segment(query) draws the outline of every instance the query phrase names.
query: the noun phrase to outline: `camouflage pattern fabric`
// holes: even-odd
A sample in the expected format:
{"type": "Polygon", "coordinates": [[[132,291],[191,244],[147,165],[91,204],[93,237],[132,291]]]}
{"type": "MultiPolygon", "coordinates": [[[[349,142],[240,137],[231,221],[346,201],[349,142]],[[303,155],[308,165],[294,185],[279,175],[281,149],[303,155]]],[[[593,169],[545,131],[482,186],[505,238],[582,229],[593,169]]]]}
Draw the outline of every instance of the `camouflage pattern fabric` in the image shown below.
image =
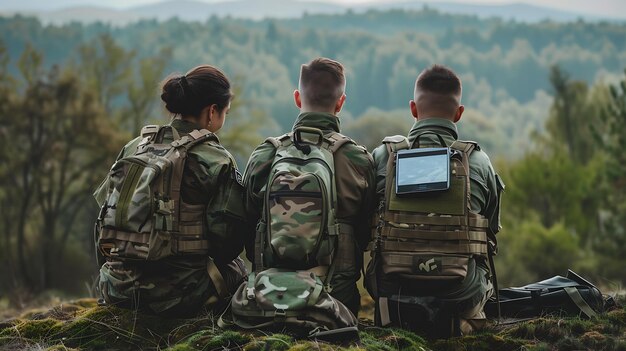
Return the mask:
{"type": "Polygon", "coordinates": [[[287,328],[291,331],[307,334],[312,331],[329,330],[346,327],[356,326],[358,322],[352,313],[340,302],[324,291],[321,280],[313,273],[305,271],[293,271],[272,268],[251,276],[249,281],[241,285],[233,297],[232,304],[232,314],[233,322],[241,328],[252,329],[269,327],[277,329],[287,328]]]}
{"type": "MultiPolygon", "coordinates": [[[[359,313],[360,295],[356,285],[362,266],[362,256],[370,237],[370,216],[375,204],[375,168],[371,157],[365,148],[352,144],[346,144],[334,153],[335,181],[337,192],[337,202],[336,217],[338,222],[350,224],[354,231],[350,233],[340,233],[337,250],[337,263],[331,283],[333,288],[332,295],[348,307],[355,314],[359,313]]],[[[250,260],[254,262],[255,227],[261,217],[270,171],[276,152],[275,146],[267,142],[258,146],[251,155],[244,175],[244,183],[246,188],[245,205],[249,226],[247,231],[246,251],[250,260]]],[[[310,112],[300,114],[293,127],[311,127],[320,129],[325,133],[340,132],[339,119],[332,114],[310,112]]]]}
{"type": "Polygon", "coordinates": [[[277,152],[281,157],[277,157],[272,167],[272,176],[269,181],[266,206],[267,210],[268,239],[271,250],[266,250],[265,255],[266,264],[270,267],[280,267],[296,269],[309,269],[317,266],[330,264],[337,239],[334,233],[329,233],[335,223],[334,214],[331,210],[336,207],[335,184],[333,172],[334,166],[333,156],[330,150],[319,148],[311,148],[306,153],[298,149],[288,140],[286,146],[280,145],[277,152]]]}
{"type": "MultiPolygon", "coordinates": [[[[187,205],[198,208],[193,217],[184,220],[201,224],[203,235],[210,243],[208,253],[169,257],[149,262],[109,259],[99,256],[101,293],[107,302],[130,308],[137,308],[164,315],[182,315],[197,313],[209,298],[216,295],[216,289],[207,272],[207,266],[209,258],[213,259],[226,283],[228,291],[232,294],[247,274],[245,267],[238,257],[244,245],[243,230],[247,226],[242,204],[243,189],[235,161],[229,153],[215,140],[192,147],[184,167],[181,188],[181,197],[187,205]]],[[[191,122],[176,119],[170,124],[183,136],[200,127],[191,122]]],[[[141,138],[137,138],[127,144],[118,156],[118,160],[135,153],[141,138]]],[[[102,205],[107,190],[104,184],[93,194],[102,205]]],[[[130,210],[141,198],[129,200],[129,218],[142,218],[140,214],[136,215],[130,210]]],[[[137,181],[139,185],[147,183],[147,173],[141,172],[137,181]]],[[[132,224],[140,221],[131,220],[132,224]]]]}

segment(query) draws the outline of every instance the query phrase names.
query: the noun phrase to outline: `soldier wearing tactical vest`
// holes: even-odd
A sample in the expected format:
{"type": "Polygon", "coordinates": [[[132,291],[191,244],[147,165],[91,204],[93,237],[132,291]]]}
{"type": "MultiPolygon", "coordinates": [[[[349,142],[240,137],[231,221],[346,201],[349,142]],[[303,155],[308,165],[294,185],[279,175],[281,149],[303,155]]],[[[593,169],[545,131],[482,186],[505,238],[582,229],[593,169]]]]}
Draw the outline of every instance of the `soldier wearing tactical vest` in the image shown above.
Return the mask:
{"type": "MultiPolygon", "coordinates": [[[[341,302],[357,315],[360,305],[360,295],[356,285],[362,266],[362,255],[369,239],[369,218],[374,202],[374,182],[375,176],[372,158],[365,148],[356,144],[350,139],[339,134],[340,124],[337,114],[341,111],[345,100],[345,78],[342,65],[338,62],[324,58],[319,58],[301,66],[299,87],[294,93],[295,104],[301,111],[295,122],[294,130],[320,130],[324,138],[323,143],[329,143],[334,161],[334,178],[336,194],[332,194],[336,199],[336,207],[329,216],[336,222],[325,235],[331,235],[335,248],[332,257],[323,257],[326,261],[313,269],[323,282],[329,274],[331,278],[326,287],[330,295],[341,302]]],[[[250,235],[246,250],[251,261],[262,262],[263,268],[271,268],[273,263],[267,261],[267,256],[260,258],[263,248],[255,247],[254,238],[266,235],[268,225],[263,213],[270,172],[277,155],[277,149],[282,144],[291,142],[292,132],[281,137],[269,139],[254,150],[249,160],[244,176],[244,182],[246,189],[246,206],[249,220],[253,223],[258,223],[256,230],[251,228],[250,235]]],[[[298,235],[299,227],[303,229],[302,233],[310,232],[310,227],[319,221],[319,213],[297,210],[295,204],[287,202],[285,212],[280,214],[284,226],[298,235]],[[292,216],[291,220],[284,216],[292,216]],[[307,218],[312,222],[307,224],[307,218]]],[[[285,251],[303,252],[302,248],[286,247],[277,249],[277,255],[289,256],[289,252],[285,251]]],[[[281,242],[272,242],[275,248],[281,242]]],[[[307,203],[303,203],[301,207],[308,207],[307,203]]]]}
{"type": "Polygon", "coordinates": [[[407,137],[399,136],[387,137],[372,154],[376,165],[377,196],[381,203],[373,218],[375,249],[372,253],[373,258],[368,267],[366,286],[376,302],[376,324],[381,325],[395,325],[413,329],[420,328],[428,334],[440,336],[470,332],[484,325],[485,317],[483,307],[494,292],[494,273],[490,268],[489,259],[496,251],[496,234],[500,229],[499,214],[500,194],[504,187],[492,166],[488,156],[475,142],[460,142],[456,124],[463,114],[464,107],[461,103],[461,82],[454,72],[443,66],[435,65],[421,72],[415,83],[414,99],[410,101],[410,110],[415,122],[407,137]],[[450,156],[450,183],[448,190],[401,195],[396,194],[396,156],[404,149],[425,148],[447,148],[450,156]]]}
{"type": "Polygon", "coordinates": [[[167,316],[184,316],[199,313],[205,303],[226,302],[247,273],[243,261],[237,256],[243,249],[244,241],[242,237],[245,219],[242,200],[243,188],[237,166],[232,156],[220,143],[215,133],[223,126],[232,96],[229,81],[219,69],[204,64],[191,70],[185,75],[171,77],[165,81],[161,97],[167,110],[175,116],[167,126],[145,126],[141,135],[127,144],[120,153],[109,175],[94,195],[102,207],[97,226],[96,246],[100,265],[99,288],[105,303],[167,316]]]}

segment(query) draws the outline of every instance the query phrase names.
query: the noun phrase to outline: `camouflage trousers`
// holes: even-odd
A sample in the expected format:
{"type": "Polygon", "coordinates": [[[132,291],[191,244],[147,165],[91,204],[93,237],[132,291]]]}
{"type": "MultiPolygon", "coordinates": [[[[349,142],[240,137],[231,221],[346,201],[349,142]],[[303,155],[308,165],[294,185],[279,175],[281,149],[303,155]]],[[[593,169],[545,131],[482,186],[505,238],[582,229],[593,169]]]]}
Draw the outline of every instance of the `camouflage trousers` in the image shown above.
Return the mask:
{"type": "MultiPolygon", "coordinates": [[[[148,313],[174,317],[182,317],[196,315],[207,307],[207,309],[218,308],[227,304],[231,298],[218,298],[216,288],[207,271],[208,258],[197,256],[172,257],[156,261],[127,262],[111,260],[104,263],[100,270],[98,286],[102,297],[106,303],[129,309],[135,309],[148,313]]],[[[232,295],[247,275],[247,271],[243,262],[239,257],[227,264],[217,264],[217,268],[224,279],[228,295],[232,295]]]]}
{"type": "MultiPolygon", "coordinates": [[[[484,306],[494,293],[494,289],[491,279],[491,274],[484,259],[471,260],[468,269],[468,274],[464,280],[452,286],[438,286],[412,285],[400,281],[392,275],[385,275],[374,267],[368,267],[368,276],[366,280],[366,286],[373,296],[376,303],[375,321],[377,325],[390,325],[412,330],[417,330],[430,337],[447,337],[453,334],[468,334],[484,327],[486,323],[486,316],[484,312],[484,306]]],[[[375,265],[377,260],[372,260],[371,264],[375,265]]]]}

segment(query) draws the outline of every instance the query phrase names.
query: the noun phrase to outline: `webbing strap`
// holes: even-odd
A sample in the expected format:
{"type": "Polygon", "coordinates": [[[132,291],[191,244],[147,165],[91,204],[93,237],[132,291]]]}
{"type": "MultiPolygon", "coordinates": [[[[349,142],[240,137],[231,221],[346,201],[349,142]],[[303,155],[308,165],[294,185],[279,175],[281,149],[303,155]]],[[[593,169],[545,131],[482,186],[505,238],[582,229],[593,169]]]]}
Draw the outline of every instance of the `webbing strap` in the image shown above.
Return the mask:
{"type": "Polygon", "coordinates": [[[329,133],[331,134],[325,137],[331,141],[330,145],[328,148],[333,154],[344,145],[348,143],[354,143],[354,141],[350,138],[342,134],[337,132],[332,132],[334,133],[329,133]]]}
{"type": "Polygon", "coordinates": [[[114,239],[122,241],[127,241],[137,243],[148,244],[150,237],[150,233],[135,233],[120,231],[109,228],[103,228],[101,232],[101,239],[114,239]]]}
{"type": "Polygon", "coordinates": [[[203,233],[203,225],[201,224],[198,224],[194,225],[179,225],[179,230],[178,232],[183,235],[196,235],[201,236],[203,233]]]}
{"type": "Polygon", "coordinates": [[[310,296],[308,297],[307,306],[314,306],[318,300],[323,290],[323,286],[319,280],[316,280],[316,284],[310,296]]]}
{"type": "MultiPolygon", "coordinates": [[[[383,216],[384,220],[398,223],[413,224],[443,225],[450,226],[465,226],[465,216],[429,216],[410,213],[399,213],[388,211],[386,211],[383,216]]],[[[470,214],[468,221],[470,227],[487,228],[489,223],[487,219],[481,216],[479,217],[475,217],[470,214]]]]}
{"type": "MultiPolygon", "coordinates": [[[[396,266],[412,267],[415,266],[414,257],[412,253],[405,254],[381,253],[385,258],[385,260],[388,264],[396,266]]],[[[468,257],[449,256],[445,256],[437,255],[437,253],[432,253],[428,252],[423,256],[438,256],[443,266],[460,265],[467,264],[468,257]]]]}
{"type": "Polygon", "coordinates": [[[388,305],[388,298],[384,297],[380,297],[378,302],[380,321],[382,327],[389,325],[391,323],[388,305]]]}
{"type": "Polygon", "coordinates": [[[266,233],[267,226],[265,221],[262,218],[258,223],[256,227],[254,257],[254,271],[258,272],[262,271],[264,267],[263,256],[264,244],[264,240],[266,233]]]}
{"type": "Polygon", "coordinates": [[[580,294],[577,288],[569,286],[571,287],[565,287],[564,289],[572,301],[580,310],[583,313],[589,318],[593,318],[597,316],[597,314],[587,303],[580,294]]]}
{"type": "Polygon", "coordinates": [[[433,231],[435,230],[430,231],[411,229],[398,228],[390,226],[385,226],[382,230],[382,235],[391,238],[401,238],[423,240],[463,240],[487,242],[487,236],[486,232],[480,231],[433,231]]]}
{"type": "Polygon", "coordinates": [[[440,216],[429,216],[410,213],[405,214],[387,211],[383,216],[384,220],[398,223],[415,224],[441,225],[454,226],[461,226],[465,224],[465,216],[448,216],[444,217],[440,216]]]}
{"type": "Polygon", "coordinates": [[[306,271],[314,274],[319,277],[324,277],[327,275],[329,267],[330,266],[317,266],[307,270],[306,271]]]}
{"type": "Polygon", "coordinates": [[[216,289],[217,292],[220,297],[223,298],[227,297],[229,294],[225,281],[221,273],[215,264],[213,259],[209,257],[207,267],[207,272],[216,289]]]}
{"type": "Polygon", "coordinates": [[[178,239],[180,240],[173,240],[172,243],[175,248],[175,252],[180,253],[190,252],[205,251],[209,249],[209,244],[208,240],[201,240],[203,239],[195,240],[184,240],[178,239]]]}
{"type": "MultiPolygon", "coordinates": [[[[149,245],[151,233],[134,233],[116,230],[109,228],[103,228],[101,232],[101,239],[110,239],[124,241],[149,245]]],[[[199,239],[186,240],[182,238],[172,238],[172,245],[175,252],[179,253],[203,251],[209,250],[209,240],[199,239]]]]}
{"type": "MultiPolygon", "coordinates": [[[[286,310],[254,310],[250,309],[250,310],[241,311],[241,314],[245,314],[246,317],[277,317],[277,316],[286,318],[293,317],[297,317],[306,313],[304,311],[286,310]]],[[[275,323],[273,321],[269,323],[275,323]]]]}
{"type": "Polygon", "coordinates": [[[472,243],[468,242],[464,243],[440,244],[435,244],[432,242],[419,243],[402,241],[383,241],[381,247],[383,251],[417,252],[437,252],[449,254],[468,254],[487,255],[487,243],[472,243]]]}

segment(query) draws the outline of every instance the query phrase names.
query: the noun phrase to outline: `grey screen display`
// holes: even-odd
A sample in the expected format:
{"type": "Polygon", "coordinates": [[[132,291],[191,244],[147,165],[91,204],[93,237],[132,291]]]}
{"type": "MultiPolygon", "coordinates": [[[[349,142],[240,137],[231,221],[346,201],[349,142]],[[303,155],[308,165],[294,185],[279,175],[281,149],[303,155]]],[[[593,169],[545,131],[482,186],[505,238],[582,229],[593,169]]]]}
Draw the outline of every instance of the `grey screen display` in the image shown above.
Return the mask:
{"type": "Polygon", "coordinates": [[[446,154],[434,154],[436,155],[419,156],[399,158],[398,161],[398,174],[397,185],[399,186],[446,182],[448,175],[448,170],[449,156],[446,154]]]}

